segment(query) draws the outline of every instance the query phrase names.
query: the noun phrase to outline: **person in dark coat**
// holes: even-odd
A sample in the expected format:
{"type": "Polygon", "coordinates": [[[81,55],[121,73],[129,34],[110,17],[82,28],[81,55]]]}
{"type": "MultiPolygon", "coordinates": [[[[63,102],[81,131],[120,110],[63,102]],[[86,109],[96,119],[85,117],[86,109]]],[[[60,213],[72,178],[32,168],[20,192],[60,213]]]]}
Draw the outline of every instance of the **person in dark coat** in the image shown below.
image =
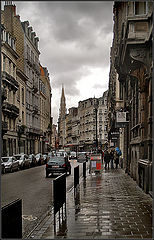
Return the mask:
{"type": "Polygon", "coordinates": [[[114,169],[114,153],[113,148],[110,153],[111,167],[111,169],[114,169]]]}
{"type": "Polygon", "coordinates": [[[119,160],[119,155],[117,151],[115,157],[116,170],[118,168],[119,160]]]}
{"type": "Polygon", "coordinates": [[[109,169],[110,155],[107,150],[104,154],[105,170],[107,169],[107,166],[109,171],[109,169]]]}

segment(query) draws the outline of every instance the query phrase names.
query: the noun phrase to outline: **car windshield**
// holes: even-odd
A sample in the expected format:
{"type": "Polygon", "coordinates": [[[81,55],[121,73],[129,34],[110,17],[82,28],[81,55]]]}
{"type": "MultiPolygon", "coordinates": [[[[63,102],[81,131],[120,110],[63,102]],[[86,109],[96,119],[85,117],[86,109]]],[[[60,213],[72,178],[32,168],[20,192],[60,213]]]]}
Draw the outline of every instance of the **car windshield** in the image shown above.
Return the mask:
{"type": "Polygon", "coordinates": [[[11,162],[12,160],[12,158],[11,158],[5,157],[7,158],[2,158],[2,161],[5,162],[11,162]]]}
{"type": "Polygon", "coordinates": [[[18,160],[20,160],[22,156],[20,155],[15,155],[15,158],[18,160]]]}
{"type": "Polygon", "coordinates": [[[61,164],[65,163],[65,159],[60,157],[56,157],[58,156],[55,157],[51,157],[49,161],[49,163],[57,163],[61,164]]]}

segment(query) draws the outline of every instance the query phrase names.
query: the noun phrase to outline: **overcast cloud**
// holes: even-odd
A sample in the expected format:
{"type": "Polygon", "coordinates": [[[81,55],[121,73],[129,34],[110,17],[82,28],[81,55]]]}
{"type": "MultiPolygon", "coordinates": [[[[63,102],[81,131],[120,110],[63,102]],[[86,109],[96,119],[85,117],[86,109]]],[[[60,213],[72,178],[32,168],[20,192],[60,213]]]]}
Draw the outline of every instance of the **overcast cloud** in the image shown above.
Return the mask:
{"type": "Polygon", "coordinates": [[[108,89],[110,56],[110,49],[112,42],[113,21],[112,10],[113,1],[90,2],[80,2],[71,1],[73,2],[47,1],[49,2],[41,1],[40,2],[32,1],[23,2],[14,1],[14,3],[17,7],[17,14],[19,14],[22,21],[28,20],[39,38],[40,62],[43,66],[48,68],[50,76],[52,91],[52,115],[54,118],[54,123],[57,123],[59,111],[62,84],[63,82],[65,92],[67,109],[74,106],[74,107],[78,106],[78,101],[93,97],[101,97],[104,91],[108,89]]]}

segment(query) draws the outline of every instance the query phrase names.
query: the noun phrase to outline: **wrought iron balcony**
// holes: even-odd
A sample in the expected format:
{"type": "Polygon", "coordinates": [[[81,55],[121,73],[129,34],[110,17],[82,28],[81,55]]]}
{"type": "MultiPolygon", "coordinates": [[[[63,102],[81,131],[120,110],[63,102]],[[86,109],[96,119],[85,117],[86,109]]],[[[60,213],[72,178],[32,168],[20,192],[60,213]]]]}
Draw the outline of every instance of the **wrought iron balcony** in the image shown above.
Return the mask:
{"type": "Polygon", "coordinates": [[[11,86],[11,89],[17,91],[19,86],[18,82],[15,80],[15,78],[6,72],[4,71],[2,71],[2,80],[3,84],[10,86],[11,86]]]}
{"type": "Polygon", "coordinates": [[[2,89],[2,102],[7,99],[7,91],[3,86],[2,89]]]}
{"type": "Polygon", "coordinates": [[[15,117],[15,118],[19,116],[19,108],[17,107],[13,104],[11,104],[7,102],[5,102],[5,104],[4,102],[2,106],[2,110],[4,114],[5,115],[9,115],[11,117],[15,117]]]}
{"type": "Polygon", "coordinates": [[[33,114],[37,114],[38,112],[38,107],[39,106],[35,105],[33,107],[33,114]]]}
{"type": "Polygon", "coordinates": [[[32,89],[35,94],[38,90],[38,85],[35,81],[33,84],[33,89],[32,89]]]}
{"type": "Polygon", "coordinates": [[[7,132],[8,128],[8,123],[4,121],[2,121],[2,131],[7,132]]]}

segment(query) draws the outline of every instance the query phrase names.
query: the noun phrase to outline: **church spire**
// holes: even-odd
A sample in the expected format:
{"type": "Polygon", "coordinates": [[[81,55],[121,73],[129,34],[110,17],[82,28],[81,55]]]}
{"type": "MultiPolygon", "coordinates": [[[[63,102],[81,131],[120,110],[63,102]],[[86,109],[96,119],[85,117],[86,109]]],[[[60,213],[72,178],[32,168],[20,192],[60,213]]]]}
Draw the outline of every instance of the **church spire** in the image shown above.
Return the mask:
{"type": "Polygon", "coordinates": [[[62,83],[62,92],[61,97],[60,110],[60,118],[64,118],[66,113],[66,103],[64,90],[64,86],[62,83]]]}

